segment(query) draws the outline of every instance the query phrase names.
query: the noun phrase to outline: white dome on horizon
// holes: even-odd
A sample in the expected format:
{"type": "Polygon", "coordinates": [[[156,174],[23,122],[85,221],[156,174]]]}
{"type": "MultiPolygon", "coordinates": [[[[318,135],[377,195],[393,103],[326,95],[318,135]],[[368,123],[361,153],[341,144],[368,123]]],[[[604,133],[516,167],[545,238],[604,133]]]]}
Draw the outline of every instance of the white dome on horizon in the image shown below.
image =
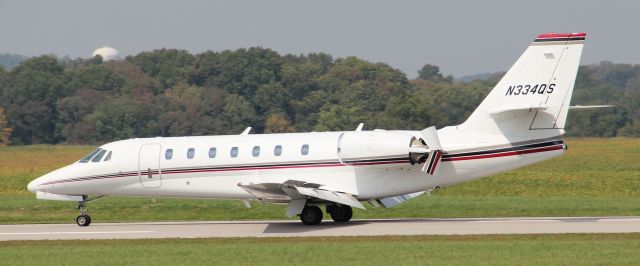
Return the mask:
{"type": "Polygon", "coordinates": [[[92,55],[92,57],[96,57],[94,56],[99,55],[102,57],[103,61],[107,61],[111,60],[118,59],[119,53],[119,52],[115,49],[111,47],[105,46],[95,50],[92,55]]]}

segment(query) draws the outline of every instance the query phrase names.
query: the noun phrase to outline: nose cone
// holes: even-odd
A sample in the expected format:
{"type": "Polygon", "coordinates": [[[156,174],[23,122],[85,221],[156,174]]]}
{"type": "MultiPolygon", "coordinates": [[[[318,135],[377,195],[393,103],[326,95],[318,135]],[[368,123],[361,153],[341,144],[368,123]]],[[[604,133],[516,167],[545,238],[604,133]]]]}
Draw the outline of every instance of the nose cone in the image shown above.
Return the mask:
{"type": "Polygon", "coordinates": [[[41,178],[38,178],[32,181],[28,184],[27,188],[30,192],[34,193],[36,192],[40,182],[39,179],[41,178]]]}
{"type": "Polygon", "coordinates": [[[35,193],[35,192],[43,190],[44,186],[42,184],[48,181],[49,177],[50,174],[46,174],[33,180],[27,185],[27,188],[30,192],[35,193]]]}
{"type": "Polygon", "coordinates": [[[34,193],[38,191],[48,192],[52,192],[50,183],[57,180],[69,175],[69,171],[72,170],[74,166],[70,165],[53,171],[39,177],[33,180],[27,185],[27,189],[31,192],[34,193]]]}

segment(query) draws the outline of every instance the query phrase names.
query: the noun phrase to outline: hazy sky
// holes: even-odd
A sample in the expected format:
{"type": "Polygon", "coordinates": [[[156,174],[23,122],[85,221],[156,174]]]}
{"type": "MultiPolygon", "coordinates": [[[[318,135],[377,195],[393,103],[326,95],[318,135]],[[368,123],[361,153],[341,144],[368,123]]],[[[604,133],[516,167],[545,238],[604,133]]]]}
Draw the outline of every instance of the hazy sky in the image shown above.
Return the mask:
{"type": "Polygon", "coordinates": [[[537,34],[548,32],[573,32],[584,31],[588,33],[582,63],[592,63],[604,60],[623,63],[640,63],[639,41],[640,1],[583,1],[575,0],[497,1],[348,1],[344,0],[296,1],[255,0],[249,1],[127,1],[115,0],[93,1],[60,1],[0,0],[0,53],[7,52],[27,55],[56,54],[60,56],[89,57],[94,49],[106,45],[118,49],[123,56],[160,48],[173,48],[186,49],[194,53],[210,50],[216,51],[255,46],[270,48],[282,53],[326,52],[336,57],[357,56],[370,61],[387,63],[415,78],[418,69],[426,63],[439,65],[444,73],[457,76],[505,70],[512,64],[537,34]]]}

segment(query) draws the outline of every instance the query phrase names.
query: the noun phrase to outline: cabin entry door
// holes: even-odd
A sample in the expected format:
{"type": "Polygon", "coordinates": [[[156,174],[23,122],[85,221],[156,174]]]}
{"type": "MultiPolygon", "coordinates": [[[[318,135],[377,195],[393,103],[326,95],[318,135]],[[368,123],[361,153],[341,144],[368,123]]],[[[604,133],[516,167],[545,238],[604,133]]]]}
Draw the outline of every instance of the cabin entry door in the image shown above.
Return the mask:
{"type": "Polygon", "coordinates": [[[162,176],[161,172],[160,163],[161,145],[157,143],[153,143],[151,144],[145,144],[141,147],[139,151],[138,168],[138,173],[140,181],[143,187],[148,188],[157,188],[161,186],[162,180],[162,176]]]}

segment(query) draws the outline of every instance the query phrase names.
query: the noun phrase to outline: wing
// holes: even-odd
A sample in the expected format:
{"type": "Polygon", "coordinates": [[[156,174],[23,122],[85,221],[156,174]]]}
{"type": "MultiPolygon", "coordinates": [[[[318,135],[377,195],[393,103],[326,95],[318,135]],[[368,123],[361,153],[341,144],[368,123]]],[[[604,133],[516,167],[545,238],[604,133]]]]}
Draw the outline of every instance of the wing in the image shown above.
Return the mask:
{"type": "Polygon", "coordinates": [[[265,202],[280,203],[289,203],[289,211],[286,213],[291,216],[299,213],[305,205],[307,201],[314,202],[331,202],[350,206],[362,209],[366,209],[353,195],[343,192],[324,189],[320,189],[321,185],[313,183],[308,183],[303,181],[289,180],[282,183],[269,183],[247,184],[239,184],[237,185],[258,199],[265,202]]]}

